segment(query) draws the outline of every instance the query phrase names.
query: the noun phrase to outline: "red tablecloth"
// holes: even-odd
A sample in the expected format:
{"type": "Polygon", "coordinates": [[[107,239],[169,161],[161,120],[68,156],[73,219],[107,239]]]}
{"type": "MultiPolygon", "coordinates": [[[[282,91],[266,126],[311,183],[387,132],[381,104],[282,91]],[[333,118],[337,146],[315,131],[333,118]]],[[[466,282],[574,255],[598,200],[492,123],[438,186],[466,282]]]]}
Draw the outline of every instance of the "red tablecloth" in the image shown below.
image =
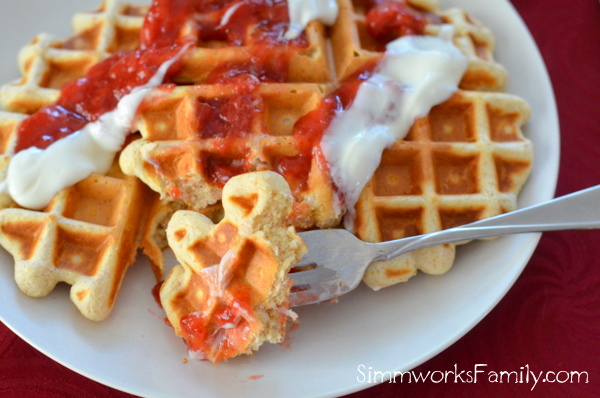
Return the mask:
{"type": "MultiPolygon", "coordinates": [[[[600,231],[546,232],[522,275],[498,306],[475,328],[452,346],[415,370],[424,374],[428,372],[465,371],[461,379],[468,380],[466,371],[520,371],[524,381],[528,370],[538,376],[541,372],[554,383],[539,381],[532,390],[533,378],[523,383],[507,382],[497,383],[481,378],[475,383],[458,382],[385,383],[351,395],[352,398],[376,396],[380,397],[427,396],[435,397],[490,396],[541,396],[600,397],[600,243],[600,231]],[[580,372],[579,380],[567,372],[580,372]]],[[[600,183],[600,2],[596,0],[512,0],[537,42],[548,68],[556,94],[562,136],[560,172],[557,196],[600,183]]],[[[0,396],[73,397],[131,397],[126,394],[104,386],[68,370],[35,350],[0,323],[0,396]]]]}

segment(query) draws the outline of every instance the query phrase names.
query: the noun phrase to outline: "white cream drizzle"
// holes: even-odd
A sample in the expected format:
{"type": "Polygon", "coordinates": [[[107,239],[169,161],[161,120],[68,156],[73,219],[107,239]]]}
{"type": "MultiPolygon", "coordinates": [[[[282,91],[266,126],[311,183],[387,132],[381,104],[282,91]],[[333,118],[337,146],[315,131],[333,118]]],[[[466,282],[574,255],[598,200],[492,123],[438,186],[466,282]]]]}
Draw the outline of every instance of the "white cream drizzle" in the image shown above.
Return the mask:
{"type": "Polygon", "coordinates": [[[336,0],[288,0],[288,9],[290,20],[290,26],[288,30],[285,34],[285,39],[292,39],[298,36],[312,20],[317,20],[328,26],[333,25],[338,18],[339,8],[336,0]]]}
{"type": "Polygon", "coordinates": [[[7,192],[17,204],[23,207],[38,210],[44,208],[59,191],[84,179],[94,172],[104,174],[110,169],[116,154],[122,147],[130,130],[132,122],[138,107],[148,92],[153,88],[161,84],[167,71],[187,47],[185,47],[179,54],[161,64],[154,76],[144,85],[136,87],[119,101],[115,109],[102,115],[97,121],[89,123],[80,130],[53,143],[44,150],[32,147],[19,152],[12,157],[8,168],[6,180],[0,184],[0,192],[7,192]]]}
{"type": "Polygon", "coordinates": [[[449,41],[433,36],[406,36],[389,43],[383,58],[372,77],[362,83],[352,104],[347,110],[336,115],[322,138],[321,147],[330,167],[332,179],[342,193],[347,213],[345,227],[351,230],[354,218],[354,207],[364,187],[373,175],[380,162],[383,149],[404,138],[417,118],[425,116],[432,107],[448,99],[457,89],[459,83],[467,67],[467,60],[459,50],[449,41]]]}

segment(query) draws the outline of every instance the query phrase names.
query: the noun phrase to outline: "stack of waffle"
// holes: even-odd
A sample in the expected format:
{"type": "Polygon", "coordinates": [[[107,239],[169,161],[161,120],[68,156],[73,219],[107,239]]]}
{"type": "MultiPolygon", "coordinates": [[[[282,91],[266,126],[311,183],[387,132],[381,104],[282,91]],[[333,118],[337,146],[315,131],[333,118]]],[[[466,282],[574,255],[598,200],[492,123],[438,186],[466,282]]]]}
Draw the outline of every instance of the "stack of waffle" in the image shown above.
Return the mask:
{"type": "MultiPolygon", "coordinates": [[[[113,176],[92,176],[77,186],[61,192],[45,210],[37,212],[21,209],[2,210],[0,218],[5,235],[1,243],[16,257],[17,268],[30,269],[33,262],[50,264],[53,271],[28,272],[33,284],[47,287],[24,291],[42,296],[57,279],[76,284],[74,273],[82,278],[98,274],[110,252],[123,245],[122,240],[135,238],[126,256],[114,255],[110,267],[121,276],[102,281],[113,293],[138,244],[142,246],[153,262],[158,280],[163,278],[161,251],[166,245],[165,227],[174,210],[185,209],[201,212],[217,221],[223,216],[220,204],[224,183],[237,174],[263,170],[279,171],[287,177],[295,202],[288,222],[300,229],[337,227],[344,216],[319,150],[308,153],[306,180],[291,179],[293,173],[283,171],[281,159],[298,157],[299,151],[293,127],[312,111],[317,111],[323,100],[346,78],[382,57],[385,45],[370,36],[365,15],[376,0],[338,0],[339,17],[330,29],[313,20],[299,39],[265,46],[255,25],[233,38],[195,36],[196,46],[182,55],[181,68],[173,84],[153,91],[140,106],[134,125],[140,136],[125,147],[113,176]],[[126,231],[126,226],[136,221],[126,217],[129,199],[141,195],[145,198],[140,222],[126,231]],[[119,181],[128,193],[116,201],[94,191],[97,183],[111,185],[119,181]],[[84,253],[83,244],[102,241],[107,250],[94,252],[94,264],[74,266],[84,253]],[[22,234],[12,232],[22,222],[38,233],[22,234]],[[140,191],[139,180],[157,194],[140,191]],[[74,216],[98,211],[95,217],[74,216]],[[105,212],[116,224],[106,223],[105,212]],[[110,183],[99,182],[104,178],[112,178],[110,183]]],[[[448,36],[468,59],[468,68],[455,95],[415,123],[407,138],[384,151],[382,162],[357,203],[354,231],[362,239],[375,242],[439,230],[512,210],[516,205],[516,197],[531,168],[532,146],[520,131],[530,112],[524,100],[502,92],[508,78],[505,69],[493,59],[494,41],[491,32],[462,10],[441,11],[435,0],[412,0],[408,3],[425,18],[424,34],[448,36]]],[[[4,142],[4,164],[8,161],[18,123],[28,114],[56,100],[62,83],[82,76],[90,66],[116,51],[137,48],[146,8],[126,5],[114,0],[107,0],[98,11],[77,14],[74,20],[75,35],[63,41],[40,35],[20,53],[19,62],[24,77],[2,88],[0,102],[8,112],[0,114],[0,129],[4,142]]],[[[435,275],[447,271],[454,259],[454,244],[423,250],[370,266],[364,281],[375,289],[406,280],[419,269],[435,275]]],[[[225,13],[216,7],[198,20],[209,20],[225,13]]]]}

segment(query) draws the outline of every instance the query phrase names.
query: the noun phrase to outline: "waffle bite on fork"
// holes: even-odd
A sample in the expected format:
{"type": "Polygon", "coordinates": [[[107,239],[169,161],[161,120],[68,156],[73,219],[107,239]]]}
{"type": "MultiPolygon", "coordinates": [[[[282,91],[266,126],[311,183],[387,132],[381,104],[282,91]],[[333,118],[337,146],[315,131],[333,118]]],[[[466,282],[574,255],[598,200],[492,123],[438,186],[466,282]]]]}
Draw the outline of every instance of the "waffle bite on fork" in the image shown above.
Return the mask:
{"type": "Polygon", "coordinates": [[[194,211],[179,211],[174,214],[167,229],[169,243],[180,263],[170,273],[160,290],[161,302],[176,333],[184,338],[193,356],[217,362],[242,354],[250,354],[264,342],[277,343],[283,341],[287,319],[290,315],[288,298],[292,282],[287,273],[305,253],[306,247],[292,227],[288,227],[286,219],[292,208],[292,193],[281,175],[268,171],[241,174],[230,179],[223,189],[224,218],[216,225],[206,217],[194,211]]]}

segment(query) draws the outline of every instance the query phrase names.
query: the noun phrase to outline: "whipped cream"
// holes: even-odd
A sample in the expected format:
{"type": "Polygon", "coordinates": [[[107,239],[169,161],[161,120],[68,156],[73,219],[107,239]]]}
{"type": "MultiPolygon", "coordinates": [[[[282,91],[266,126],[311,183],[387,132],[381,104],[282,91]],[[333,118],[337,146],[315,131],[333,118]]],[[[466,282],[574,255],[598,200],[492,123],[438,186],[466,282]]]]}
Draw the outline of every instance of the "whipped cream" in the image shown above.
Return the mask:
{"type": "Polygon", "coordinates": [[[16,203],[23,207],[36,210],[44,208],[59,191],[84,179],[93,173],[105,174],[110,168],[117,152],[121,149],[130,130],[132,122],[138,107],[148,92],[153,88],[161,84],[169,68],[183,52],[183,49],[178,55],[164,62],[153,76],[146,84],[136,87],[119,101],[115,109],[102,115],[97,121],[89,123],[80,130],[53,143],[44,150],[32,147],[19,152],[12,157],[8,168],[6,180],[0,185],[0,191],[8,193],[16,203]]]}
{"type": "Polygon", "coordinates": [[[347,213],[345,220],[345,227],[351,230],[354,219],[354,207],[364,187],[372,177],[380,162],[383,149],[404,138],[417,118],[426,116],[432,107],[448,99],[457,89],[460,81],[467,68],[467,58],[449,41],[435,36],[405,36],[389,43],[382,60],[372,76],[361,84],[353,103],[347,110],[336,115],[322,138],[321,145],[322,151],[330,166],[331,177],[342,193],[347,213]]]}
{"type": "Polygon", "coordinates": [[[285,39],[292,39],[298,36],[312,20],[317,20],[328,26],[333,25],[337,19],[339,8],[336,0],[288,0],[288,9],[290,20],[290,26],[285,35],[285,39]]]}

